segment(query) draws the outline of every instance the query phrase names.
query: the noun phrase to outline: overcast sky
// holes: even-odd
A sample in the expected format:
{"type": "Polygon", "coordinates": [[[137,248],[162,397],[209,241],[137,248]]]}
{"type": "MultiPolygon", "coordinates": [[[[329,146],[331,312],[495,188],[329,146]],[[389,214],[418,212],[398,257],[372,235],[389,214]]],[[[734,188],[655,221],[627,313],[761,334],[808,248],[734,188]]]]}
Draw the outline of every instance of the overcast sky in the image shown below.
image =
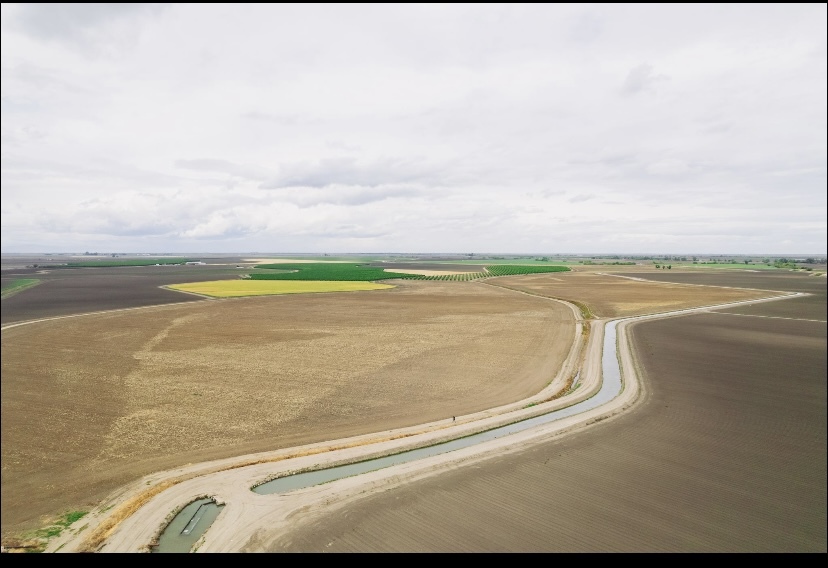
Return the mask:
{"type": "Polygon", "coordinates": [[[84,4],[2,4],[2,252],[413,252],[826,253],[826,5],[391,5],[375,6],[84,4]]]}

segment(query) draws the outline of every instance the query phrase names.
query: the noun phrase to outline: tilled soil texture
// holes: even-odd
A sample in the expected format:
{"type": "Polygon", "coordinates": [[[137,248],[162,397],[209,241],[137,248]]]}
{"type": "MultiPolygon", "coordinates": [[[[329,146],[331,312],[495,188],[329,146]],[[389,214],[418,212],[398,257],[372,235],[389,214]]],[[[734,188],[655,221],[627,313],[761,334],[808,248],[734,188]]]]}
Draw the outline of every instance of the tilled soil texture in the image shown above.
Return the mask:
{"type": "Polygon", "coordinates": [[[767,290],[779,290],[809,293],[809,296],[789,299],[782,301],[749,305],[726,310],[730,313],[771,317],[783,317],[809,319],[825,321],[828,305],[826,292],[828,279],[820,277],[809,276],[801,273],[783,272],[762,272],[758,273],[738,272],[729,272],[720,270],[715,272],[697,273],[650,274],[652,273],[628,274],[630,276],[645,278],[666,282],[708,285],[749,287],[767,290]]]}
{"type": "Polygon", "coordinates": [[[590,272],[567,272],[563,273],[542,274],[502,277],[486,280],[490,284],[528,292],[548,297],[564,299],[585,304],[596,317],[622,317],[655,313],[728,302],[766,297],[774,294],[766,292],[716,287],[687,286],[682,284],[646,281],[590,272]]]}
{"type": "Polygon", "coordinates": [[[164,289],[159,286],[179,283],[228,279],[237,279],[245,270],[236,269],[234,265],[224,266],[201,265],[197,266],[160,266],[70,269],[46,269],[45,273],[34,270],[16,271],[4,271],[2,281],[24,278],[36,278],[42,281],[39,285],[21,292],[3,300],[0,322],[4,324],[28,320],[90,312],[203,300],[196,296],[164,289]]]}
{"type": "Polygon", "coordinates": [[[651,272],[624,272],[626,276],[643,278],[651,280],[664,282],[719,286],[741,287],[768,290],[779,290],[814,293],[825,291],[828,280],[822,277],[812,276],[802,273],[781,270],[752,272],[736,270],[679,271],[661,271],[655,270],[651,272]]]}
{"type": "Polygon", "coordinates": [[[376,291],[219,300],[54,320],[8,329],[2,333],[2,525],[4,534],[36,524],[39,516],[95,503],[120,486],[150,472],[196,462],[398,428],[478,411],[524,398],[541,390],[555,376],[574,339],[574,315],[566,305],[477,283],[401,282],[398,288],[376,291]]]}
{"type": "Polygon", "coordinates": [[[505,455],[369,497],[311,526],[303,526],[284,540],[268,542],[266,534],[253,535],[249,550],[346,552],[351,551],[639,551],[826,552],[826,328],[825,323],[742,317],[713,313],[636,324],[633,334],[649,395],[634,411],[570,437],[540,445],[517,454],[505,455]]]}

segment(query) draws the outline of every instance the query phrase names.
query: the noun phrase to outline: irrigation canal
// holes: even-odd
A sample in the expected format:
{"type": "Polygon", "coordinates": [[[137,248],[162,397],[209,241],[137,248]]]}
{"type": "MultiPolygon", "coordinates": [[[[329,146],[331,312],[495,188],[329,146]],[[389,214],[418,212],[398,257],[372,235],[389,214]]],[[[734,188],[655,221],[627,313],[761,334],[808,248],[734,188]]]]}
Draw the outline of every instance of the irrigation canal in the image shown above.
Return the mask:
{"type": "MultiPolygon", "coordinates": [[[[593,409],[610,401],[620,394],[622,387],[620,364],[617,354],[617,338],[616,327],[620,319],[607,324],[605,328],[602,355],[602,366],[603,377],[600,390],[594,396],[577,404],[542,415],[442,443],[356,463],[280,477],[252,488],[254,492],[262,495],[281,494],[425,458],[450,452],[519,432],[593,409]]],[[[178,513],[161,534],[157,546],[153,547],[153,552],[188,552],[209,527],[218,515],[222,507],[210,499],[200,499],[189,504],[178,513]]]]}

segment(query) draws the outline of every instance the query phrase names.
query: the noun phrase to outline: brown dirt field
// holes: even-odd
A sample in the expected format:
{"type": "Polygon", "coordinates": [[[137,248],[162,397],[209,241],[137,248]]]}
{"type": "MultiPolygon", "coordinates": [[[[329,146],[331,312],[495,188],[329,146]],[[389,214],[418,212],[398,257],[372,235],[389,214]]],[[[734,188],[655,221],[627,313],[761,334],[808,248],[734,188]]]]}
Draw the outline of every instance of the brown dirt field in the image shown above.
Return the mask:
{"type": "MultiPolygon", "coordinates": [[[[780,290],[809,293],[811,296],[790,299],[782,301],[750,305],[726,310],[729,313],[775,317],[810,319],[825,321],[828,304],[826,291],[828,280],[791,272],[754,273],[736,272],[738,273],[720,271],[716,273],[690,274],[686,273],[654,275],[660,281],[726,286],[742,286],[770,290],[780,290]]],[[[646,278],[653,275],[643,274],[630,274],[630,276],[646,278]]]]}
{"type": "Polygon", "coordinates": [[[734,301],[767,297],[768,293],[737,289],[690,286],[679,284],[643,281],[590,272],[565,272],[567,273],[541,274],[501,277],[490,279],[488,283],[544,296],[585,303],[597,317],[622,317],[647,314],[734,301]]]}
{"type": "Polygon", "coordinates": [[[750,272],[738,270],[676,271],[654,271],[623,272],[626,276],[643,278],[663,282],[753,288],[767,290],[781,290],[797,292],[824,293],[828,279],[810,276],[802,273],[786,271],[764,271],[750,272]]]}
{"type": "Polygon", "coordinates": [[[402,282],[396,289],[358,293],[251,298],[193,303],[43,322],[2,331],[2,523],[3,535],[36,525],[41,516],[96,503],[113,490],[148,473],[178,465],[396,428],[473,412],[524,398],[541,390],[556,373],[574,337],[573,312],[561,304],[476,283],[402,282]]]}
{"type": "Polygon", "coordinates": [[[790,299],[764,304],[750,305],[721,311],[729,313],[770,317],[807,319],[826,322],[826,311],[828,311],[828,302],[824,293],[824,294],[790,299]]]}
{"type": "MultiPolygon", "coordinates": [[[[826,552],[826,326],[821,323],[704,314],[636,324],[633,333],[649,394],[632,412],[573,436],[539,445],[522,453],[495,458],[368,497],[326,519],[291,533],[289,542],[270,543],[270,550],[286,551],[567,552],[826,552]]],[[[266,543],[250,541],[256,550],[266,543]]]]}

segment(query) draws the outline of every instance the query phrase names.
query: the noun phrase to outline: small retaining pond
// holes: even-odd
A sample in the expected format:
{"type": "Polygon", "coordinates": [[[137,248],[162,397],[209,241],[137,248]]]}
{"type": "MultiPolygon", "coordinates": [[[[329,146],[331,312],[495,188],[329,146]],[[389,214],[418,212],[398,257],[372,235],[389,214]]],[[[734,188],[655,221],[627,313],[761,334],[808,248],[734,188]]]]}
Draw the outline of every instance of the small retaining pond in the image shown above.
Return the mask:
{"type": "Polygon", "coordinates": [[[150,551],[160,553],[183,553],[190,552],[193,546],[215,520],[224,505],[218,505],[213,499],[203,498],[192,502],[183,508],[166,527],[160,536],[156,545],[150,551]]]}

